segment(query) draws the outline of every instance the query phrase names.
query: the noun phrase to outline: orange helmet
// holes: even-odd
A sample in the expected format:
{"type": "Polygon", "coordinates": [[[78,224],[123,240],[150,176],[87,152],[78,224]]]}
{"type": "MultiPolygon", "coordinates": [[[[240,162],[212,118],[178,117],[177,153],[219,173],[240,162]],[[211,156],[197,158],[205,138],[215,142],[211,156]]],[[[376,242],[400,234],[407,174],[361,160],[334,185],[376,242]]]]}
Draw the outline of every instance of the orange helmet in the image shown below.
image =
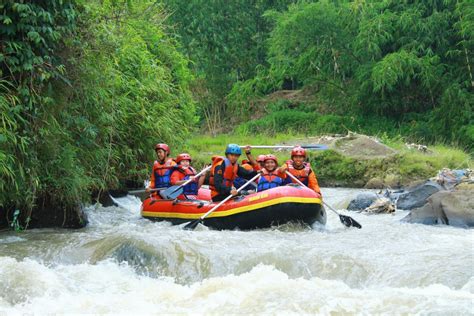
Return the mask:
{"type": "Polygon", "coordinates": [[[276,156],[272,154],[267,154],[269,155],[266,155],[264,160],[265,162],[269,160],[271,160],[275,161],[276,164],[278,164],[278,161],[276,156]]]}
{"type": "Polygon", "coordinates": [[[155,145],[155,151],[159,150],[160,149],[164,150],[169,156],[170,152],[170,149],[168,145],[163,143],[160,143],[155,145]]]}
{"type": "Polygon", "coordinates": [[[291,152],[291,157],[296,156],[302,156],[306,158],[306,150],[300,146],[296,146],[296,148],[295,146],[291,152]]]}
{"type": "Polygon", "coordinates": [[[266,155],[259,155],[257,158],[257,162],[264,162],[265,160],[266,155]]]}
{"type": "Polygon", "coordinates": [[[189,160],[191,162],[192,160],[190,155],[186,153],[182,153],[177,156],[176,163],[180,163],[183,160],[189,160]]]}

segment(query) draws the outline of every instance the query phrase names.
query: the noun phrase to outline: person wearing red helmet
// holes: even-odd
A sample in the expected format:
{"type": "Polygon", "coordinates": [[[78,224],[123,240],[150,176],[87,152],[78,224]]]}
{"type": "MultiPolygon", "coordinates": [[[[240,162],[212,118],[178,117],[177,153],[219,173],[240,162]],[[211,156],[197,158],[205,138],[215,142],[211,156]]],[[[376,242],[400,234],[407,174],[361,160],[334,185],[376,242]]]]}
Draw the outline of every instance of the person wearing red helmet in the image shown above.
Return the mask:
{"type": "Polygon", "coordinates": [[[260,168],[264,168],[265,166],[265,159],[267,155],[258,155],[256,162],[257,162],[260,167],[260,168]]]}
{"type": "Polygon", "coordinates": [[[155,146],[155,151],[157,156],[157,160],[155,161],[152,169],[152,173],[150,179],[150,183],[146,190],[148,193],[151,189],[158,188],[166,188],[171,186],[170,179],[171,181],[171,174],[175,168],[176,164],[172,159],[168,157],[170,153],[170,149],[168,145],[163,143],[160,143],[155,146]]]}
{"type": "Polygon", "coordinates": [[[186,198],[192,199],[196,199],[198,193],[199,187],[203,184],[205,177],[203,176],[197,178],[195,177],[196,173],[195,169],[190,165],[192,160],[191,156],[187,153],[183,153],[178,155],[176,159],[177,166],[175,170],[171,173],[171,185],[180,185],[184,183],[189,179],[193,179],[193,181],[183,187],[183,195],[178,197],[178,199],[182,199],[186,198]]]}
{"type": "MultiPolygon", "coordinates": [[[[305,161],[306,159],[306,150],[299,146],[293,148],[291,155],[291,159],[281,166],[280,171],[283,173],[288,171],[297,178],[303,183],[311,189],[320,195],[321,195],[321,192],[316,176],[309,163],[305,161]]],[[[291,177],[287,177],[285,183],[286,184],[293,183],[297,183],[291,177]]]]}
{"type": "Polygon", "coordinates": [[[280,171],[278,167],[278,162],[276,156],[270,154],[265,156],[264,161],[264,168],[261,169],[262,175],[258,181],[257,192],[263,191],[283,185],[286,174],[280,171]]]}

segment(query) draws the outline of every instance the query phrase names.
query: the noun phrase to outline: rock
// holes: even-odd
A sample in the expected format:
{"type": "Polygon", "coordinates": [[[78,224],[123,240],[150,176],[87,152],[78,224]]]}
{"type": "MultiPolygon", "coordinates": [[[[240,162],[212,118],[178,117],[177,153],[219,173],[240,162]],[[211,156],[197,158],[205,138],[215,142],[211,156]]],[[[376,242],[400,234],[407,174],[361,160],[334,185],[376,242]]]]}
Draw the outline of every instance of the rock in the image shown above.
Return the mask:
{"type": "Polygon", "coordinates": [[[378,198],[377,194],[369,192],[365,193],[362,193],[357,195],[355,199],[351,200],[347,208],[350,211],[362,211],[371,205],[372,205],[372,203],[378,199],[378,198]]]}
{"type": "Polygon", "coordinates": [[[381,197],[374,201],[370,206],[363,210],[363,212],[365,212],[374,214],[387,213],[391,213],[395,212],[395,206],[393,202],[388,198],[384,197],[381,197]]]}
{"type": "Polygon", "coordinates": [[[396,188],[400,187],[401,182],[401,178],[399,175],[391,174],[387,174],[384,178],[383,183],[384,181],[384,186],[390,188],[396,188]]]}
{"type": "Polygon", "coordinates": [[[428,198],[432,195],[442,190],[444,188],[435,182],[431,181],[428,181],[420,185],[407,189],[408,192],[400,194],[400,195],[397,201],[397,209],[409,210],[420,207],[426,204],[428,198]]]}
{"type": "Polygon", "coordinates": [[[365,184],[365,188],[370,189],[380,189],[384,187],[384,184],[382,179],[378,177],[376,177],[371,179],[365,184]]]}
{"type": "Polygon", "coordinates": [[[418,223],[431,225],[436,224],[444,224],[459,227],[474,227],[474,195],[472,194],[474,190],[458,190],[454,192],[445,191],[437,192],[428,198],[428,203],[422,207],[413,210],[401,221],[412,223],[418,223]]]}

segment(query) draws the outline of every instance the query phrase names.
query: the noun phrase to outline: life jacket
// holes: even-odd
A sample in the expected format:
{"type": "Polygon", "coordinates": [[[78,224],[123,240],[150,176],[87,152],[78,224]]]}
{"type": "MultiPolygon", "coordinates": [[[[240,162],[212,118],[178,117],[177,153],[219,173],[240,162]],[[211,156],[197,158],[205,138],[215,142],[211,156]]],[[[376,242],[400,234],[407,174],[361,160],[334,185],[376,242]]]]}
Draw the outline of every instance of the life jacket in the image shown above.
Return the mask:
{"type": "Polygon", "coordinates": [[[265,168],[263,169],[262,170],[262,175],[259,180],[257,188],[257,192],[259,192],[273,188],[280,186],[283,184],[283,179],[276,174],[276,170],[272,172],[268,172],[265,168]]]}
{"type": "Polygon", "coordinates": [[[209,183],[209,187],[211,191],[211,196],[213,197],[219,194],[215,186],[214,179],[216,167],[223,164],[225,165],[225,167],[222,175],[223,179],[223,185],[230,188],[234,185],[234,181],[237,177],[238,168],[238,164],[236,162],[233,166],[227,158],[217,156],[212,158],[213,162],[210,171],[209,183]]]}
{"type": "MultiPolygon", "coordinates": [[[[309,176],[311,172],[311,168],[310,163],[306,162],[303,163],[303,168],[299,169],[294,168],[293,161],[289,159],[286,163],[288,166],[288,171],[304,184],[308,187],[309,180],[309,176]],[[301,173],[302,170],[305,172],[301,173]]],[[[293,182],[293,178],[292,180],[288,175],[284,182],[284,184],[288,184],[293,182]]]]}
{"type": "MultiPolygon", "coordinates": [[[[197,195],[198,193],[198,183],[195,181],[191,181],[191,182],[184,186],[183,189],[183,194],[188,195],[197,195]]],[[[196,174],[195,168],[189,167],[186,169],[178,168],[177,170],[186,176],[182,179],[185,180],[189,180],[191,176],[197,175],[196,174]]]]}
{"type": "Polygon", "coordinates": [[[175,168],[176,168],[172,159],[168,159],[164,164],[162,164],[157,161],[154,162],[153,170],[155,179],[154,187],[157,188],[165,188],[170,186],[171,173],[173,172],[175,168]]]}

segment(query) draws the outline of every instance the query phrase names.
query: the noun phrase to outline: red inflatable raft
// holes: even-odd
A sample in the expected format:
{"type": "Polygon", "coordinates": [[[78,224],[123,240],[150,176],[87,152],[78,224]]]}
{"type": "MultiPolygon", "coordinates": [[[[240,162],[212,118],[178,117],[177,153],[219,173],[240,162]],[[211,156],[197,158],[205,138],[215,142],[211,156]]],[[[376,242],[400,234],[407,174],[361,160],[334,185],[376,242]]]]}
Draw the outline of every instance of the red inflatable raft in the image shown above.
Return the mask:
{"type": "MultiPolygon", "coordinates": [[[[239,196],[225,203],[212,213],[203,221],[204,225],[217,229],[238,229],[247,230],[259,228],[265,228],[290,222],[300,222],[311,225],[317,221],[322,224],[326,224],[326,214],[319,195],[308,188],[297,186],[284,186],[244,196],[239,196]]],[[[165,200],[151,197],[146,199],[142,204],[141,215],[146,218],[161,221],[169,221],[174,224],[179,224],[200,218],[205,213],[218,203],[210,202],[210,193],[208,189],[200,189],[198,200],[165,200]]]]}

